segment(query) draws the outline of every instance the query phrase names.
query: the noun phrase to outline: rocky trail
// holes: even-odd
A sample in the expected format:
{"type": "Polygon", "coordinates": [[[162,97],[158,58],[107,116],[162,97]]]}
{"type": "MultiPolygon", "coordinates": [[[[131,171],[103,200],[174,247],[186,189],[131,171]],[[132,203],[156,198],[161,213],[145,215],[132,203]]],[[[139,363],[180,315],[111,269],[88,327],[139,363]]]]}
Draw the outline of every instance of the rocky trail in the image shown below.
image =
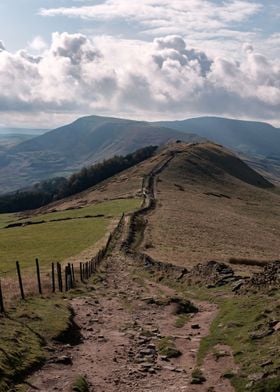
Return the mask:
{"type": "Polygon", "coordinates": [[[71,304],[75,314],[75,323],[80,327],[81,343],[77,345],[55,343],[50,348],[51,358],[47,364],[27,381],[29,385],[28,391],[69,391],[78,376],[84,376],[90,387],[90,391],[102,392],[133,391],[207,391],[228,392],[232,390],[229,381],[221,377],[224,369],[218,362],[208,357],[205,364],[210,366],[210,371],[205,370],[206,382],[202,385],[192,384],[192,373],[196,367],[196,356],[201,339],[208,334],[210,325],[217,312],[216,305],[203,302],[196,303],[199,311],[191,315],[185,325],[180,328],[176,327],[177,316],[173,304],[164,305],[164,299],[172,298],[175,293],[170,289],[146,280],[143,286],[135,277],[134,262],[120,255],[106,259],[106,271],[105,278],[88,296],[72,299],[71,304]],[[170,358],[159,351],[159,344],[167,338],[172,340],[181,354],[178,358],[170,358]]]}
{"type": "MultiPolygon", "coordinates": [[[[43,367],[27,380],[28,391],[72,391],[75,380],[80,376],[86,379],[91,392],[140,392],[147,391],[230,392],[234,390],[228,380],[222,376],[227,368],[234,368],[233,358],[227,347],[218,348],[224,352],[220,359],[208,354],[201,369],[206,380],[201,380],[201,375],[195,374],[197,355],[202,338],[208,335],[210,326],[218,311],[217,306],[210,303],[197,301],[193,302],[198,311],[190,309],[180,309],[178,298],[175,291],[161,284],[156,283],[143,274],[143,269],[134,259],[133,255],[120,250],[128,229],[125,224],[122,235],[116,243],[113,251],[104,261],[99,275],[100,279],[97,284],[88,283],[88,294],[71,299],[70,304],[75,315],[74,322],[79,327],[80,339],[79,344],[64,344],[55,342],[49,347],[50,359],[43,367]]],[[[149,198],[155,194],[155,189],[151,189],[146,192],[149,198]]],[[[153,188],[155,180],[149,182],[153,188]]],[[[146,206],[150,204],[148,199],[146,206]]]]}

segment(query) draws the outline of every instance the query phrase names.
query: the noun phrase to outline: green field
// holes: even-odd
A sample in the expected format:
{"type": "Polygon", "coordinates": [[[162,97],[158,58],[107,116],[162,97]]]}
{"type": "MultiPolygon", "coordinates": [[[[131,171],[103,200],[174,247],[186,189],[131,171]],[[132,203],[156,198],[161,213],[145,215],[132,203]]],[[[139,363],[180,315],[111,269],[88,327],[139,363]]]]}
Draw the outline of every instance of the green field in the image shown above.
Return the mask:
{"type": "Polygon", "coordinates": [[[16,214],[4,214],[0,215],[0,273],[12,272],[15,268],[15,261],[19,260],[23,268],[27,268],[34,265],[34,259],[38,257],[42,265],[48,265],[53,261],[60,261],[68,257],[77,255],[82,251],[92,246],[105,235],[112,220],[121,216],[122,213],[132,211],[140,205],[140,201],[136,199],[126,199],[122,200],[108,201],[79,209],[45,214],[26,220],[31,221],[43,221],[46,223],[6,229],[3,227],[12,222],[22,222],[25,220],[19,220],[16,214]],[[57,219],[68,219],[70,220],[52,222],[50,221],[57,219]],[[96,215],[105,215],[100,217],[92,217],[96,215]],[[91,216],[91,218],[84,218],[87,216],[91,216]]]}

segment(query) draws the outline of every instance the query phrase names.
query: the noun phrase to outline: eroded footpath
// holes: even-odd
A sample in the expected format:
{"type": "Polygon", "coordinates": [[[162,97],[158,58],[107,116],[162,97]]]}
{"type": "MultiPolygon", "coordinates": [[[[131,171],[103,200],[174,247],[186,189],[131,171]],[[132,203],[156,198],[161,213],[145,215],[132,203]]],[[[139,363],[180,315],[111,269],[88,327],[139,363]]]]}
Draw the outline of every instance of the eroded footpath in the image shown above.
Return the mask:
{"type": "Polygon", "coordinates": [[[223,364],[207,358],[212,370],[202,369],[207,381],[202,384],[192,384],[194,371],[196,367],[196,357],[201,339],[208,335],[210,326],[217,313],[216,305],[204,302],[195,302],[199,312],[182,315],[177,313],[176,304],[172,299],[176,298],[175,292],[169,288],[155,283],[141,277],[141,272],[130,258],[121,253],[108,258],[104,263],[102,276],[98,283],[90,286],[90,292],[85,296],[73,298],[71,303],[75,316],[75,322],[80,327],[81,343],[76,345],[53,343],[48,349],[50,353],[50,361],[27,381],[28,391],[71,391],[73,384],[78,377],[82,376],[87,380],[90,391],[102,392],[133,391],[207,391],[228,392],[233,390],[228,380],[222,377],[224,370],[223,364]],[[168,350],[173,347],[180,352],[171,358],[164,352],[168,350]],[[184,322],[178,325],[183,317],[184,322]]]}

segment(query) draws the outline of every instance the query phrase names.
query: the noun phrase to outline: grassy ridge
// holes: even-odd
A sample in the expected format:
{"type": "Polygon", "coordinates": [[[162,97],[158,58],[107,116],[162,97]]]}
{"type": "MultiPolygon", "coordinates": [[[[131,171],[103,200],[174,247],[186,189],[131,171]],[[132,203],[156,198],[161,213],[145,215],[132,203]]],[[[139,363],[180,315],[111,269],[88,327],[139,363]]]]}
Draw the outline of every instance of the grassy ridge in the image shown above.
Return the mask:
{"type": "Polygon", "coordinates": [[[43,265],[54,261],[58,261],[78,254],[82,251],[93,245],[104,236],[107,231],[112,219],[119,217],[122,213],[131,211],[139,206],[139,200],[135,199],[125,199],[105,202],[80,209],[47,214],[34,217],[27,221],[46,221],[42,224],[6,229],[2,228],[9,222],[13,222],[17,221],[16,215],[8,214],[0,215],[0,273],[15,269],[15,261],[20,260],[22,267],[27,268],[34,264],[34,260],[37,256],[43,265]],[[97,218],[83,218],[88,215],[92,216],[97,215],[105,215],[97,218]],[[51,220],[58,219],[70,219],[70,220],[51,222],[51,220]]]}

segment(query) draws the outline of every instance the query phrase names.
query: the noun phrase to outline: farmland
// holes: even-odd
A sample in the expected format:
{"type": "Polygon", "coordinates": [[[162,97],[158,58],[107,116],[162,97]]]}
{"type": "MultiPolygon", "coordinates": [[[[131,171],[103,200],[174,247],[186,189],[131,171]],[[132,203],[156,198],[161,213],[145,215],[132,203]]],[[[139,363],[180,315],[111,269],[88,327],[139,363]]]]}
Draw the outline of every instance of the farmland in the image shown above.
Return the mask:
{"type": "Polygon", "coordinates": [[[121,200],[107,201],[82,208],[32,216],[26,219],[20,219],[16,214],[6,214],[0,215],[0,273],[14,272],[15,266],[15,261],[20,260],[22,268],[28,268],[34,264],[34,258],[39,258],[42,265],[49,265],[50,262],[62,260],[69,257],[77,255],[84,250],[92,246],[104,236],[116,219],[120,217],[122,213],[131,211],[139,206],[139,200],[135,199],[125,199],[121,200]],[[38,223],[18,227],[6,228],[4,227],[12,223],[23,223],[26,222],[38,223]]]}

